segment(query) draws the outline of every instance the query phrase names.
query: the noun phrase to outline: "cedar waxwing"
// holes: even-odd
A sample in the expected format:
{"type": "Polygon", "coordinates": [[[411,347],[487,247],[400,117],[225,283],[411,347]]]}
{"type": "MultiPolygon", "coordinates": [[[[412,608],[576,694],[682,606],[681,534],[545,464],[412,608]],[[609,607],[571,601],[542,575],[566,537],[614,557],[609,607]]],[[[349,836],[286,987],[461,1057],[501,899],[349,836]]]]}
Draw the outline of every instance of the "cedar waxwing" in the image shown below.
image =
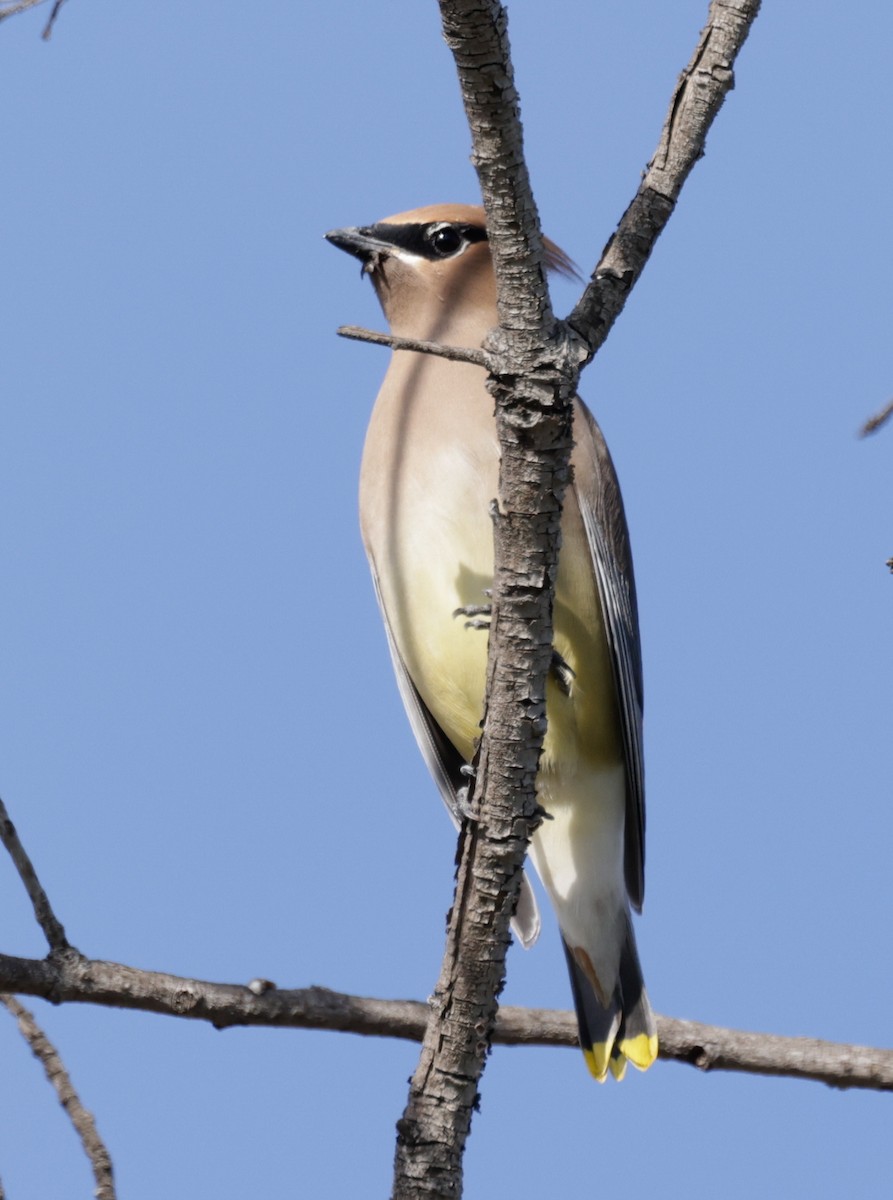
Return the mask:
{"type": "MultiPolygon", "coordinates": [[[[625,515],[615,472],[599,427],[580,399],[575,400],[572,480],[564,500],[561,549],[555,594],[553,667],[547,682],[547,730],[538,779],[538,799],[547,816],[531,839],[530,855],[558,917],[570,972],[581,1045],[593,1076],[622,1078],[627,1060],[645,1070],[657,1056],[656,1026],[641,977],[629,906],[639,911],[643,900],[644,834],[641,661],[634,581],[625,515]]],[[[493,409],[482,367],[415,352],[395,351],[373,410],[365,444],[360,481],[361,527],[402,698],[423,755],[457,824],[461,817],[462,766],[472,761],[483,711],[487,646],[485,634],[466,624],[466,613],[484,604],[493,578],[493,537],[489,506],[496,496],[499,452],[493,409]]],[[[483,209],[463,205],[436,205],[397,215],[371,226],[331,231],[327,240],[358,258],[369,275],[393,335],[476,349],[497,322],[495,281],[483,209]]],[[[531,945],[540,929],[536,902],[525,880],[513,926],[523,944],[531,945]]],[[[573,275],[571,260],[546,241],[546,265],[573,275]]]]}

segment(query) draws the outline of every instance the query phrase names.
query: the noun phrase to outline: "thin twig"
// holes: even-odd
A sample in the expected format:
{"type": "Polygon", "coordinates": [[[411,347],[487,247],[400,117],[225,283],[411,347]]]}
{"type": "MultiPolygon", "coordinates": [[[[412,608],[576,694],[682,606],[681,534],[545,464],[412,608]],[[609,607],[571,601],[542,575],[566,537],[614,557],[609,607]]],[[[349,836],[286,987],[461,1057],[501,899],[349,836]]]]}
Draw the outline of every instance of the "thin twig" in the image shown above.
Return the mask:
{"type": "Polygon", "coordinates": [[[45,0],[16,0],[16,2],[7,4],[0,8],[0,21],[25,11],[45,2],[45,0]]]}
{"type": "MultiPolygon", "coordinates": [[[[0,8],[0,21],[43,4],[47,0],[15,0],[11,3],[7,3],[0,8]]],[[[49,40],[57,17],[65,0],[54,0],[53,7],[41,35],[43,40],[49,40]]]]}
{"type": "Polygon", "coordinates": [[[96,1187],[94,1194],[97,1200],[116,1200],[111,1159],[107,1149],[97,1130],[92,1114],[84,1108],[58,1052],[37,1024],[32,1014],[12,996],[0,994],[0,1003],[4,1004],[17,1021],[19,1029],[34,1055],[38,1059],[81,1141],[92,1168],[96,1187]]]}
{"type": "Polygon", "coordinates": [[[51,951],[60,952],[69,949],[69,945],[64,928],[55,916],[47,896],[39,880],[29,857],[19,839],[14,825],[9,816],[1,798],[0,801],[0,838],[10,855],[30,898],[36,918],[47,939],[51,951]]]}
{"type": "Polygon", "coordinates": [[[341,326],[336,331],[338,335],[347,338],[390,347],[394,350],[403,350],[429,354],[450,360],[469,363],[480,366],[488,370],[493,366],[492,356],[482,349],[455,347],[433,342],[400,337],[355,326],[341,326]]]}
{"type": "Polygon", "coordinates": [[[56,20],[62,6],[65,0],[55,0],[53,7],[46,25],[43,31],[42,36],[43,40],[49,40],[56,20]]]}
{"type": "MultiPolygon", "coordinates": [[[[0,989],[40,997],[54,1002],[85,1003],[150,1012],[207,1022],[218,1029],[247,1026],[328,1030],[421,1042],[431,1008],[420,1001],[367,998],[319,988],[280,989],[265,982],[262,986],[207,982],[74,955],[59,959],[30,960],[0,955],[0,989]]],[[[747,1032],[668,1017],[659,1017],[660,1058],[710,1070],[720,1070],[813,1080],[841,1088],[893,1091],[893,1051],[814,1039],[747,1032]]],[[[505,1045],[577,1047],[576,1019],[571,1012],[506,1006],[499,1011],[493,1041],[505,1045]]]]}
{"type": "Polygon", "coordinates": [[[893,414],[893,397],[885,407],[872,417],[867,420],[859,431],[862,438],[874,432],[882,426],[893,414]]]}

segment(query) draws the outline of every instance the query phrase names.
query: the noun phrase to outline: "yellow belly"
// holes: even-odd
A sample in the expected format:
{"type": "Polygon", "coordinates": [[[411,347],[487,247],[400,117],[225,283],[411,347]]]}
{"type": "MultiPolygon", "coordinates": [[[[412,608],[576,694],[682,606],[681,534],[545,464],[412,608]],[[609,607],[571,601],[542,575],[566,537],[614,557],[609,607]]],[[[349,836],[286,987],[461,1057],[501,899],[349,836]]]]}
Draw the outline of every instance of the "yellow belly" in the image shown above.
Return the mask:
{"type": "MultiPolygon", "coordinates": [[[[402,532],[398,586],[389,588],[385,601],[395,638],[412,677],[427,706],[462,755],[470,761],[480,731],[486,671],[487,630],[466,627],[466,617],[453,617],[456,608],[487,604],[493,569],[492,530],[489,520],[460,522],[440,517],[429,522],[420,521],[420,509],[413,506],[413,527],[402,532]]],[[[621,761],[622,753],[614,683],[598,595],[576,496],[568,493],[562,524],[563,537],[554,610],[554,647],[574,673],[567,693],[551,676],[547,684],[547,727],[542,770],[573,774],[621,761]]]]}

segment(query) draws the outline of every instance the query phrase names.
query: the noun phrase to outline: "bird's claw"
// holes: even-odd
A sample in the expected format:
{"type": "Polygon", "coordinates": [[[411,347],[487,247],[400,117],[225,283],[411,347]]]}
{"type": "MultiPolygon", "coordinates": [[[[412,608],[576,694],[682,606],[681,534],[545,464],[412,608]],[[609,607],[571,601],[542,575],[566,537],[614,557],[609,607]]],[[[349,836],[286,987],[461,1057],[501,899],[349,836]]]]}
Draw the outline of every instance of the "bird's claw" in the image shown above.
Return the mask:
{"type": "Polygon", "coordinates": [[[529,832],[531,836],[544,822],[553,820],[554,816],[543,808],[542,805],[537,804],[532,817],[529,823],[529,832]]]}
{"type": "Polygon", "coordinates": [[[464,616],[471,619],[465,620],[465,628],[480,629],[488,629],[490,625],[490,619],[492,612],[492,607],[489,603],[484,605],[472,605],[462,606],[454,610],[452,614],[453,618],[464,616]]]}
{"type": "Polygon", "coordinates": [[[570,695],[572,683],[575,677],[575,672],[561,655],[553,647],[550,668],[550,672],[561,690],[566,695],[570,695]]]}
{"type": "Polygon", "coordinates": [[[476,822],[479,816],[470,801],[471,784],[467,784],[457,790],[455,795],[457,812],[465,820],[471,822],[476,822]]]}

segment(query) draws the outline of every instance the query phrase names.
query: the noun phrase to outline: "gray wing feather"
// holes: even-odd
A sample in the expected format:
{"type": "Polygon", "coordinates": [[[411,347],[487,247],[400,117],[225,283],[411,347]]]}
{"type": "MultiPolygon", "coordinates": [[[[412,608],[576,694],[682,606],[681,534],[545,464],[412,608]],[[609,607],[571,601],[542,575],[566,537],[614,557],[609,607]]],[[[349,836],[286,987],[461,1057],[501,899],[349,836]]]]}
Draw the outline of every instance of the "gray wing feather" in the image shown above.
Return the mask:
{"type": "Polygon", "coordinates": [[[626,885],[632,905],[640,911],[644,897],[644,855],[645,821],[643,743],[643,677],[635,584],[626,520],[616,473],[599,426],[581,400],[576,409],[575,438],[579,452],[575,457],[575,486],[587,536],[602,607],[614,671],[623,736],[626,773],[626,810],[624,864],[626,885]]]}
{"type": "MultiPolygon", "coordinates": [[[[388,644],[401,698],[418,745],[456,828],[460,828],[462,816],[456,793],[468,782],[460,772],[466,762],[434,718],[415,686],[396,643],[382,598],[376,570],[370,559],[375,591],[387,635],[388,644]]],[[[541,921],[535,896],[526,875],[522,879],[518,904],[512,922],[513,929],[518,939],[525,948],[532,946],[540,933],[541,921]]]]}

